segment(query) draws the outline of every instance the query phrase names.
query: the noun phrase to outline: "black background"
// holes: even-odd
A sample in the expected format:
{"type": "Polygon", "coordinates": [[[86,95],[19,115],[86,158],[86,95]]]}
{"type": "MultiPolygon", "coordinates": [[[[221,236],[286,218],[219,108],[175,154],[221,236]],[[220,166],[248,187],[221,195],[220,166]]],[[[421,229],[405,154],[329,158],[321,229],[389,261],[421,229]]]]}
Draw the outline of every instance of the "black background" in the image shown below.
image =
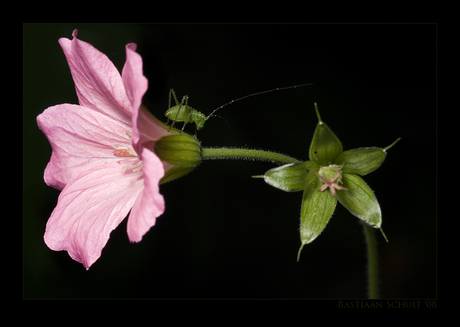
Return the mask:
{"type": "Polygon", "coordinates": [[[382,293],[383,298],[436,298],[436,118],[436,24],[248,24],[244,25],[172,24],[26,24],[23,28],[23,77],[23,297],[29,298],[366,298],[366,250],[360,222],[339,204],[325,231],[312,243],[304,247],[300,263],[295,262],[300,243],[299,232],[301,193],[286,193],[270,187],[261,180],[250,178],[274,167],[271,163],[244,161],[205,161],[190,175],[161,187],[166,203],[166,211],[139,244],[130,244],[126,232],[126,220],[114,231],[99,260],[87,271],[64,252],[53,252],[42,242],[45,226],[60,193],[43,182],[43,172],[51,154],[51,148],[36,124],[36,116],[50,106],[63,103],[78,103],[72,79],[63,53],[57,41],[61,37],[72,38],[72,29],[79,29],[78,38],[90,43],[109,57],[120,70],[125,62],[125,43],[136,42],[144,63],[144,73],[150,83],[143,102],[161,120],[167,108],[168,90],[173,87],[179,96],[188,95],[190,105],[206,114],[224,103],[245,95],[274,88],[306,83],[314,85],[249,98],[226,107],[217,113],[226,119],[211,118],[198,134],[203,146],[244,146],[281,152],[308,161],[308,149],[317,121],[312,103],[317,102],[322,118],[341,140],[345,150],[365,146],[386,147],[399,137],[403,138],[389,153],[382,168],[363,178],[375,192],[383,213],[383,228],[390,242],[386,244],[378,232],[382,293]]]}

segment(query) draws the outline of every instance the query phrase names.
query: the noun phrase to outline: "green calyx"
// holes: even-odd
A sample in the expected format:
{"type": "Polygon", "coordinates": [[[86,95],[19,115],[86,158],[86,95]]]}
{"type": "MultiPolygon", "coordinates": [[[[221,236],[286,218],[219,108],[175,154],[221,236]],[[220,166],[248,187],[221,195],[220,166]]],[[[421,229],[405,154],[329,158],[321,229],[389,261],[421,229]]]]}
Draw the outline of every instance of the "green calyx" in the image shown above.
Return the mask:
{"type": "Polygon", "coordinates": [[[178,134],[174,134],[165,136],[159,139],[155,144],[154,151],[163,162],[167,164],[168,168],[165,171],[165,175],[159,183],[162,184],[174,180],[187,174],[193,170],[201,161],[201,144],[197,139],[185,133],[178,134]]]}
{"type": "Polygon", "coordinates": [[[300,237],[302,244],[298,253],[298,261],[304,245],[312,242],[324,229],[331,217],[338,201],[352,214],[360,219],[371,227],[380,229],[385,239],[386,237],[381,229],[382,219],[380,207],[373,192],[365,182],[358,175],[363,176],[378,169],[386,158],[387,152],[399,139],[386,148],[369,147],[343,151],[341,143],[337,137],[321,119],[316,103],[315,108],[318,119],[318,123],[309,150],[310,161],[285,165],[269,170],[262,176],[254,177],[263,177],[266,183],[279,189],[290,192],[303,191],[301,210],[300,237]]]}

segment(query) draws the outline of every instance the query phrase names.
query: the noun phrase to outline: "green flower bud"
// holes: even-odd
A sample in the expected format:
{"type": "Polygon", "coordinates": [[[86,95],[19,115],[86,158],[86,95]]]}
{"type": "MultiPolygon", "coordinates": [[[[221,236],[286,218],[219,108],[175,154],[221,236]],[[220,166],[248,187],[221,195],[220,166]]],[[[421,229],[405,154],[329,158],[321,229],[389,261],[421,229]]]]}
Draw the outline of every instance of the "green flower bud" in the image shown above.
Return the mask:
{"type": "Polygon", "coordinates": [[[199,141],[195,138],[185,133],[181,133],[179,134],[174,134],[165,136],[159,139],[155,144],[154,151],[163,162],[169,164],[169,167],[165,170],[165,175],[160,182],[160,184],[168,182],[183,176],[192,171],[201,161],[201,146],[199,141]]]}

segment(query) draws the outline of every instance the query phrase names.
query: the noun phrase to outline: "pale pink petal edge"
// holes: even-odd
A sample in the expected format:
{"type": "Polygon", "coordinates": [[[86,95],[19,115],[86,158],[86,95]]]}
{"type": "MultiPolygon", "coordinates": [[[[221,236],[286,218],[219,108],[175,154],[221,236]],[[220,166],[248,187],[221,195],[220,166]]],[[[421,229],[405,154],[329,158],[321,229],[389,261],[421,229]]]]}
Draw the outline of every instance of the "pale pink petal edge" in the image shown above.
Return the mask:
{"type": "Polygon", "coordinates": [[[123,173],[119,163],[114,162],[106,165],[94,168],[81,174],[64,188],[59,197],[57,205],[47,223],[44,239],[49,248],[56,251],[64,250],[68,252],[71,258],[81,263],[88,269],[98,259],[110,236],[111,231],[116,228],[125,217],[141,194],[143,186],[141,173],[123,173]]]}
{"type": "Polygon", "coordinates": [[[161,160],[150,150],[146,147],[142,149],[144,182],[144,188],[142,192],[141,197],[137,200],[132,209],[128,220],[127,229],[128,236],[131,242],[140,242],[142,238],[156,222],[156,218],[163,214],[165,209],[165,202],[163,197],[159,191],[159,181],[164,175],[164,169],[161,160]]]}

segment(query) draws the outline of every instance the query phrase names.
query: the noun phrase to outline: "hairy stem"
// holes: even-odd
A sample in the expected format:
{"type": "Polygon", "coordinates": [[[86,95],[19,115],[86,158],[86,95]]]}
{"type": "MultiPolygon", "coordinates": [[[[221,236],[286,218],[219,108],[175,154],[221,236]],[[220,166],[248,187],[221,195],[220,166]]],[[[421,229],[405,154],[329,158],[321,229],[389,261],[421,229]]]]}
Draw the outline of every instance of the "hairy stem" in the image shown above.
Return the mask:
{"type": "Polygon", "coordinates": [[[363,222],[364,232],[367,246],[368,276],[368,295],[369,299],[378,299],[379,297],[378,280],[379,282],[378,271],[377,246],[374,228],[370,226],[363,222]]]}
{"type": "Polygon", "coordinates": [[[265,161],[269,161],[280,164],[300,163],[301,161],[291,157],[281,154],[273,152],[261,150],[256,150],[240,148],[202,148],[201,156],[202,155],[202,160],[225,159],[255,160],[265,161]]]}

